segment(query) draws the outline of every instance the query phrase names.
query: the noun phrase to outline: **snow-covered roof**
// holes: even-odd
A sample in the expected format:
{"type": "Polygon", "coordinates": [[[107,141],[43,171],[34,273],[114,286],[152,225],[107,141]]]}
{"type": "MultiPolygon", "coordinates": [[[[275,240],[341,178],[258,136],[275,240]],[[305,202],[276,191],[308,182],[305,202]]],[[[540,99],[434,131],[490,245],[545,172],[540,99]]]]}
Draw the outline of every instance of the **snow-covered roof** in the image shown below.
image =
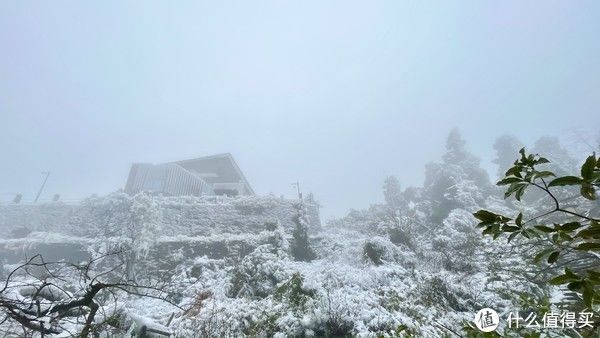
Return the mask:
{"type": "Polygon", "coordinates": [[[223,153],[214,155],[201,157],[193,159],[171,162],[201,176],[204,180],[210,184],[221,183],[243,183],[247,195],[254,195],[254,192],[243,173],[230,153],[223,153]]]}

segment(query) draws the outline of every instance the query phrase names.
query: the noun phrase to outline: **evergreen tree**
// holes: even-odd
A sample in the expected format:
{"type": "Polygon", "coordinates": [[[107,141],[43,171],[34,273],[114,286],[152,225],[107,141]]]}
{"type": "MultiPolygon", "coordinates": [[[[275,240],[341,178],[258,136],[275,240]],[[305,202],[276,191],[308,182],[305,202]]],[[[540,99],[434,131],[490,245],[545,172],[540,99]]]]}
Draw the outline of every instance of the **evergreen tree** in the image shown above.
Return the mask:
{"type": "Polygon", "coordinates": [[[486,172],[479,166],[480,162],[478,158],[466,150],[465,143],[458,130],[454,129],[449,134],[446,145],[447,152],[443,156],[443,163],[431,163],[426,166],[426,176],[424,186],[427,198],[431,204],[429,214],[430,222],[439,223],[448,216],[451,210],[460,207],[472,207],[481,203],[493,191],[493,187],[486,172]]]}
{"type": "Polygon", "coordinates": [[[462,137],[458,129],[454,128],[450,132],[447,138],[446,144],[446,148],[447,152],[443,155],[443,159],[444,163],[453,164],[459,164],[464,162],[470,159],[471,155],[467,152],[465,147],[466,141],[462,137]]]}
{"type": "Polygon", "coordinates": [[[385,179],[383,187],[383,192],[385,201],[388,206],[394,209],[400,208],[403,203],[402,193],[400,184],[398,180],[395,176],[390,176],[385,179]]]}
{"type": "Polygon", "coordinates": [[[577,171],[577,162],[571,155],[567,149],[562,146],[558,137],[545,136],[538,139],[535,143],[532,149],[532,153],[543,154],[551,162],[545,165],[557,174],[560,175],[565,175],[577,171]]]}
{"type": "Polygon", "coordinates": [[[518,152],[523,146],[522,142],[515,137],[510,135],[504,135],[497,138],[493,146],[496,153],[496,157],[492,162],[498,166],[497,171],[497,177],[504,177],[505,170],[513,164],[514,160],[514,154],[518,152]]]}
{"type": "Polygon", "coordinates": [[[316,255],[310,246],[308,232],[308,223],[306,219],[306,212],[304,207],[301,203],[297,205],[297,214],[294,216],[293,221],[295,225],[293,232],[293,238],[291,247],[292,255],[296,261],[310,261],[316,258],[316,255]]]}

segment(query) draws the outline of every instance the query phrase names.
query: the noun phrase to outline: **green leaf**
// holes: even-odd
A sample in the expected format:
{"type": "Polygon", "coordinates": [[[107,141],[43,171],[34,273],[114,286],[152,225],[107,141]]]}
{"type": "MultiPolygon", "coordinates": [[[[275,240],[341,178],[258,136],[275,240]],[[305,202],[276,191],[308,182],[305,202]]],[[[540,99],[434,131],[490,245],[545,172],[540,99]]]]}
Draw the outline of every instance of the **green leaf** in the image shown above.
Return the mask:
{"type": "Polygon", "coordinates": [[[527,156],[527,164],[531,166],[533,166],[535,163],[535,156],[532,154],[531,154],[527,156]]]}
{"type": "Polygon", "coordinates": [[[599,272],[592,270],[586,270],[587,273],[589,277],[589,279],[595,282],[600,283],[600,272],[599,272]]]}
{"type": "Polygon", "coordinates": [[[522,226],[522,224],[523,214],[521,213],[520,212],[515,220],[515,224],[520,227],[522,226]]]}
{"type": "Polygon", "coordinates": [[[577,279],[580,278],[567,267],[565,269],[565,274],[573,278],[573,279],[577,279]]]}
{"type": "Polygon", "coordinates": [[[559,235],[562,240],[567,241],[572,241],[573,239],[573,237],[572,237],[566,233],[561,231],[560,233],[559,231],[559,235]]]}
{"type": "Polygon", "coordinates": [[[522,181],[522,178],[520,178],[512,176],[513,177],[508,177],[501,180],[495,184],[499,186],[511,184],[513,183],[522,181]]]}
{"type": "Polygon", "coordinates": [[[564,275],[560,275],[553,278],[549,280],[549,283],[552,285],[559,285],[568,283],[574,280],[569,276],[565,274],[564,275]]]}
{"type": "Polygon", "coordinates": [[[570,282],[567,287],[572,291],[576,291],[582,288],[583,282],[581,281],[573,281],[575,282],[570,282]]]}
{"type": "Polygon", "coordinates": [[[600,227],[596,227],[592,226],[590,227],[585,229],[581,231],[577,234],[578,237],[587,238],[600,238],[600,227]]]}
{"type": "Polygon", "coordinates": [[[582,183],[580,192],[583,197],[589,200],[594,200],[596,199],[595,190],[593,186],[589,183],[587,182],[583,182],[585,183],[582,183]]]}
{"type": "Polygon", "coordinates": [[[533,177],[535,176],[535,172],[533,171],[529,171],[525,176],[524,180],[527,182],[531,182],[533,177]]]}
{"type": "Polygon", "coordinates": [[[508,243],[509,243],[520,233],[518,232],[513,232],[513,234],[512,232],[508,238],[508,243]]]}
{"type": "Polygon", "coordinates": [[[534,257],[534,261],[535,263],[539,263],[544,256],[548,254],[548,253],[552,251],[552,249],[545,249],[540,252],[534,257]]]}
{"type": "Polygon", "coordinates": [[[592,287],[589,283],[584,283],[582,297],[584,302],[587,307],[591,309],[593,305],[594,297],[594,291],[592,287]]]}
{"type": "Polygon", "coordinates": [[[589,251],[600,251],[600,243],[586,242],[588,243],[583,243],[577,246],[576,249],[576,250],[589,251]]]}
{"type": "Polygon", "coordinates": [[[539,237],[538,231],[537,233],[534,229],[525,229],[527,230],[523,230],[523,232],[527,232],[528,233],[532,236],[537,237],[539,237]]]}
{"type": "Polygon", "coordinates": [[[520,189],[520,187],[527,184],[527,183],[520,182],[518,183],[514,183],[509,186],[505,193],[504,198],[508,198],[509,197],[515,192],[520,189]]]}
{"type": "Polygon", "coordinates": [[[480,210],[473,214],[473,216],[483,222],[488,223],[494,223],[499,215],[496,214],[486,210],[480,210]]]}
{"type": "Polygon", "coordinates": [[[551,162],[547,159],[543,157],[541,157],[537,160],[537,164],[540,164],[549,163],[551,162]]]}
{"type": "Polygon", "coordinates": [[[502,231],[507,232],[513,232],[521,230],[519,227],[513,226],[504,226],[502,229],[502,231]]]}
{"type": "Polygon", "coordinates": [[[505,176],[514,176],[518,178],[522,178],[521,171],[521,167],[520,165],[516,165],[512,167],[505,172],[505,176]]]}
{"type": "Polygon", "coordinates": [[[535,178],[540,178],[556,176],[553,172],[547,171],[540,171],[542,172],[538,172],[535,174],[535,178]]]}
{"type": "Polygon", "coordinates": [[[589,179],[591,181],[594,170],[595,165],[596,167],[596,160],[595,155],[590,155],[586,160],[584,164],[582,165],[581,170],[581,176],[585,179],[589,179]]]}
{"type": "Polygon", "coordinates": [[[560,230],[565,231],[572,231],[577,229],[581,227],[582,226],[581,223],[577,222],[569,222],[571,223],[566,223],[560,226],[560,230]]]}
{"type": "Polygon", "coordinates": [[[558,230],[548,227],[544,225],[536,225],[533,227],[543,232],[548,233],[556,232],[558,230]]]}
{"type": "Polygon", "coordinates": [[[528,187],[525,185],[518,189],[515,196],[515,198],[519,201],[520,201],[523,194],[524,194],[525,190],[528,187]]]}
{"type": "Polygon", "coordinates": [[[579,185],[582,181],[582,179],[578,177],[572,176],[563,176],[565,177],[560,177],[555,179],[548,184],[549,187],[556,186],[579,185]]]}
{"type": "Polygon", "coordinates": [[[549,264],[553,264],[554,263],[558,260],[560,253],[559,251],[553,251],[548,257],[547,261],[549,264]]]}
{"type": "Polygon", "coordinates": [[[499,233],[498,228],[496,225],[491,225],[493,226],[489,226],[485,229],[482,232],[483,235],[486,235],[499,233]]]}

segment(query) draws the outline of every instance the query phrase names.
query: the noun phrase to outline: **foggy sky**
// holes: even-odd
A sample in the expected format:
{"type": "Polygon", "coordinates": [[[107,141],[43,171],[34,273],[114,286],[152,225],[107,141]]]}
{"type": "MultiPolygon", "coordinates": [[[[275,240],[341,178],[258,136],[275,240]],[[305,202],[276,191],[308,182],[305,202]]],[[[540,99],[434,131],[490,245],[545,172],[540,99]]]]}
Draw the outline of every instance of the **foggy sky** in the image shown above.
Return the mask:
{"type": "Polygon", "coordinates": [[[341,216],[350,208],[361,208],[382,200],[381,185],[386,175],[396,174],[404,186],[422,184],[425,163],[439,158],[444,150],[444,139],[451,128],[460,127],[470,149],[490,166],[494,138],[504,133],[512,133],[528,144],[543,134],[561,135],[565,139],[575,130],[596,131],[600,125],[600,1],[504,1],[491,4],[477,2],[426,4],[414,1],[367,2],[333,1],[152,2],[148,1],[51,2],[7,1],[0,2],[0,199],[12,198],[17,191],[31,201],[42,180],[41,171],[52,171],[43,199],[58,193],[67,199],[111,192],[124,186],[131,162],[166,162],[231,151],[257,193],[294,196],[292,182],[299,180],[304,191],[312,191],[323,204],[323,216],[341,216]]]}

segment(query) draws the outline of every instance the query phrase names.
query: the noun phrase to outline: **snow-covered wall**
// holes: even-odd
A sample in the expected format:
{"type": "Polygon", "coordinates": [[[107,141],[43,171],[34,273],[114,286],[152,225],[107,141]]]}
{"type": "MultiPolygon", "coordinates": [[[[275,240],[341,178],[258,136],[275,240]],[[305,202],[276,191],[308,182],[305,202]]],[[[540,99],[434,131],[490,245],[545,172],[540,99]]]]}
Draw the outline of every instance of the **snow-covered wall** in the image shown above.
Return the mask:
{"type": "MultiPolygon", "coordinates": [[[[293,218],[297,213],[297,201],[273,197],[257,197],[253,196],[232,198],[220,197],[170,197],[154,196],[153,198],[159,209],[159,232],[156,236],[207,236],[227,233],[231,234],[258,233],[263,230],[266,222],[278,221],[287,229],[293,229],[293,218]]],[[[83,237],[93,236],[104,229],[113,226],[127,223],[131,218],[131,197],[125,194],[117,193],[108,196],[89,198],[76,205],[69,205],[61,203],[51,203],[36,205],[22,205],[8,204],[0,205],[0,238],[20,237],[17,233],[24,230],[35,231],[52,232],[83,237]]],[[[309,223],[312,230],[320,227],[318,207],[312,204],[305,203],[309,223]]]]}
{"type": "MultiPolygon", "coordinates": [[[[152,263],[157,268],[166,270],[185,258],[205,256],[210,259],[221,259],[227,257],[242,257],[249,253],[260,243],[266,241],[263,234],[243,234],[239,235],[231,234],[195,237],[185,236],[170,236],[158,237],[151,247],[145,260],[152,263]]],[[[71,262],[79,262],[91,259],[91,252],[98,247],[96,239],[44,232],[33,232],[26,237],[10,239],[0,238],[0,262],[15,264],[38,253],[47,261],[58,261],[65,260],[71,262]]]]}
{"type": "Polygon", "coordinates": [[[70,218],[78,208],[77,206],[62,204],[64,203],[46,203],[36,205],[28,204],[0,204],[0,237],[5,238],[10,238],[15,237],[17,231],[23,228],[29,229],[31,231],[51,231],[55,229],[62,228],[68,223],[70,218]]]}

